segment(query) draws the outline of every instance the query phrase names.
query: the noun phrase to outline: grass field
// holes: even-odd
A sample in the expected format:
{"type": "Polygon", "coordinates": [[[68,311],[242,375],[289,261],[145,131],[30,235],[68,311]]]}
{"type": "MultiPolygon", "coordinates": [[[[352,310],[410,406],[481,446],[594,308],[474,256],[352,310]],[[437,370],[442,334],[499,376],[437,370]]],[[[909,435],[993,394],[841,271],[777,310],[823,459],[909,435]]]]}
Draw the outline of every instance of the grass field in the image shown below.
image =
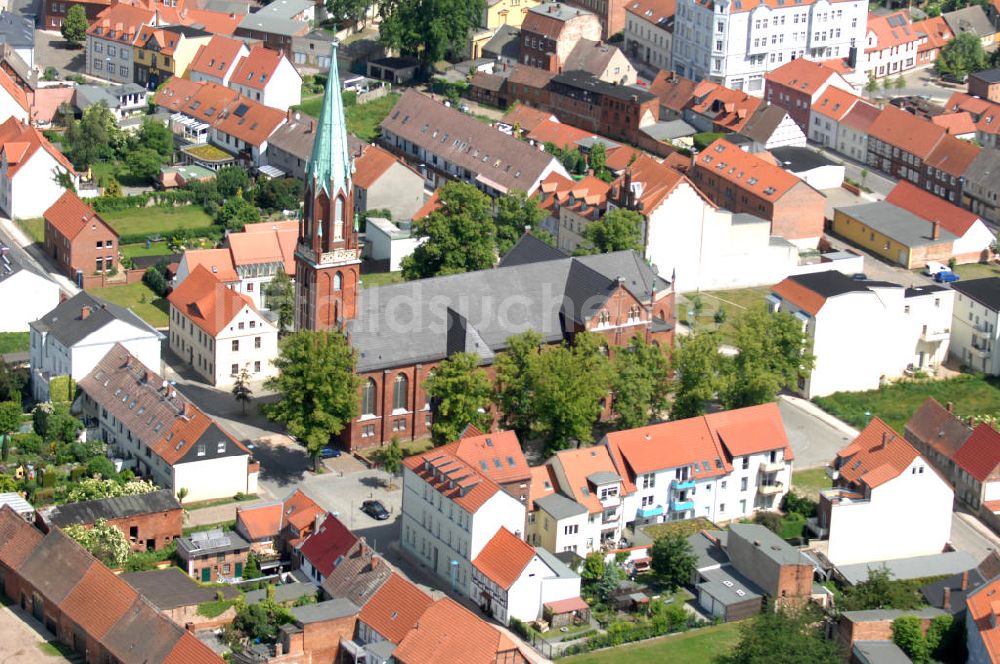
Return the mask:
{"type": "Polygon", "coordinates": [[[976,375],[962,375],[952,379],[937,381],[909,381],[897,383],[879,390],[860,392],[842,392],[814,399],[815,403],[828,412],[858,428],[865,427],[867,418],[866,411],[883,419],[899,433],[903,433],[903,425],[930,395],[942,403],[953,402],[956,414],[964,418],[973,415],[995,414],[1000,412],[1000,380],[976,375]]]}
{"type": "Polygon", "coordinates": [[[792,482],[792,489],[802,496],[814,499],[818,499],[818,495],[821,490],[830,488],[832,484],[830,479],[826,474],[824,467],[793,471],[792,482]]]}
{"type": "Polygon", "coordinates": [[[173,254],[168,248],[166,241],[151,242],[148,249],[145,243],[121,245],[120,249],[122,254],[126,257],[132,258],[150,256],[164,256],[173,254]]]}
{"type": "Polygon", "coordinates": [[[126,235],[146,233],[151,234],[167,234],[183,228],[200,228],[212,225],[213,219],[197,204],[170,208],[166,207],[130,208],[125,210],[102,213],[101,215],[120,235],[126,235]]]}
{"type": "Polygon", "coordinates": [[[710,664],[713,658],[730,650],[739,639],[739,623],[726,623],[716,626],[707,627],[683,633],[634,644],[623,645],[596,652],[570,657],[559,661],[569,664],[616,664],[620,662],[629,662],[629,664],[659,664],[666,661],[672,664],[710,664]]]}
{"type": "Polygon", "coordinates": [[[700,300],[703,306],[700,313],[695,316],[696,329],[707,330],[718,330],[724,343],[733,343],[735,339],[735,323],[741,313],[754,306],[762,305],[771,289],[767,286],[740,289],[689,293],[682,296],[677,308],[679,321],[689,325],[689,309],[693,313],[695,300],[700,300]],[[719,326],[715,321],[715,313],[722,308],[725,312],[724,322],[719,326]]]}
{"type": "Polygon", "coordinates": [[[157,296],[144,282],[91,289],[88,292],[97,297],[130,309],[153,327],[168,327],[168,306],[166,300],[157,296]]]}
{"type": "Polygon", "coordinates": [[[655,540],[669,533],[678,533],[686,537],[690,535],[706,529],[716,529],[717,526],[705,518],[699,517],[694,519],[643,526],[642,529],[647,535],[655,540]]]}
{"type": "Polygon", "coordinates": [[[960,275],[963,280],[975,279],[1000,276],[1000,265],[994,264],[990,264],[972,263],[974,264],[960,265],[956,266],[956,272],[960,275]]]}
{"type": "Polygon", "coordinates": [[[41,244],[44,243],[44,220],[41,218],[36,218],[32,219],[20,219],[16,220],[16,224],[32,239],[37,243],[41,244]]]}
{"type": "Polygon", "coordinates": [[[27,352],[29,349],[30,338],[29,337],[29,332],[4,332],[0,334],[0,354],[19,352],[27,352]]]}
{"type": "MultiPolygon", "coordinates": [[[[348,132],[367,142],[373,141],[379,134],[379,125],[399,99],[399,93],[391,93],[365,104],[355,104],[345,107],[345,118],[348,132]]],[[[318,118],[322,105],[323,95],[316,95],[304,99],[297,109],[306,114],[318,118]]]]}
{"type": "Polygon", "coordinates": [[[403,282],[402,272],[386,272],[384,273],[379,273],[365,274],[361,275],[362,287],[368,288],[403,282]]]}

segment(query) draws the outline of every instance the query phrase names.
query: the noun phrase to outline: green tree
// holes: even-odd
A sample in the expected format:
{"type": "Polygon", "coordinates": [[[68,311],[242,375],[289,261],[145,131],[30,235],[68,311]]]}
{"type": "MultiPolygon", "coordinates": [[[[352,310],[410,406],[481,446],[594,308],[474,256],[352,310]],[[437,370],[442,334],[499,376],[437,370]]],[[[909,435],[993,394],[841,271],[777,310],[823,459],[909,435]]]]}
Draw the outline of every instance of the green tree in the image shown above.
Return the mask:
{"type": "Polygon", "coordinates": [[[174,153],[174,140],[172,132],[164,123],[149,118],[144,121],[139,134],[139,144],[146,148],[154,150],[165,160],[170,159],[174,153]]]}
{"type": "Polygon", "coordinates": [[[491,214],[491,201],[486,195],[470,184],[452,181],[439,190],[441,207],[413,224],[413,235],[428,237],[416,250],[402,261],[403,277],[408,280],[487,269],[493,266],[496,259],[496,230],[491,214]]]}
{"type": "Polygon", "coordinates": [[[121,197],[123,195],[120,183],[114,176],[110,176],[103,184],[104,184],[102,195],[109,198],[121,197]]]}
{"type": "Polygon", "coordinates": [[[566,449],[571,442],[588,443],[593,441],[593,427],[601,413],[603,400],[609,392],[611,380],[610,364],[601,337],[592,333],[583,333],[576,336],[572,346],[565,344],[543,351],[538,357],[534,388],[538,418],[538,430],[546,436],[548,451],[566,449]]]}
{"type": "Polygon", "coordinates": [[[392,476],[394,476],[400,471],[403,452],[398,440],[394,437],[388,446],[382,449],[379,456],[379,460],[384,470],[392,476]]]}
{"type": "Polygon", "coordinates": [[[279,373],[265,384],[268,389],[278,392],[283,397],[278,402],[262,405],[261,410],[271,420],[285,423],[290,434],[306,445],[316,468],[320,450],[350,422],[358,415],[360,380],[354,372],[355,360],[354,355],[343,334],[336,331],[315,331],[303,330],[283,338],[279,344],[279,355],[273,362],[279,373]]]}
{"type": "Polygon", "coordinates": [[[99,477],[103,479],[112,479],[116,478],[118,474],[112,461],[107,456],[94,456],[86,462],[86,471],[88,476],[93,477],[99,477]]]}
{"type": "Polygon", "coordinates": [[[123,532],[103,519],[99,519],[90,527],[79,525],[71,525],[64,528],[65,534],[72,538],[103,563],[109,567],[122,567],[131,552],[130,545],[123,532]]]}
{"type": "Polygon", "coordinates": [[[581,579],[585,582],[591,583],[597,581],[604,575],[605,567],[604,555],[597,551],[589,553],[585,558],[580,573],[581,579]]]}
{"type": "Polygon", "coordinates": [[[539,355],[542,351],[542,336],[537,332],[532,330],[508,338],[506,351],[498,355],[495,362],[496,372],[494,400],[501,414],[501,421],[504,428],[514,430],[522,441],[528,436],[538,418],[535,390],[535,380],[539,355]]]}
{"type": "MultiPolygon", "coordinates": [[[[7,401],[5,402],[0,402],[0,438],[3,438],[5,444],[8,441],[10,434],[17,432],[20,428],[23,411],[19,401],[7,401]]],[[[4,460],[7,460],[5,455],[4,460]]]]}
{"type": "Polygon", "coordinates": [[[228,198],[218,210],[215,217],[215,222],[232,231],[242,231],[246,224],[260,222],[260,211],[251,203],[244,199],[240,193],[228,198]]]}
{"type": "Polygon", "coordinates": [[[248,605],[243,600],[237,603],[236,617],[233,622],[234,627],[252,640],[273,641],[277,638],[279,628],[283,625],[293,622],[295,618],[289,611],[269,597],[257,603],[248,605]]]}
{"type": "Polygon", "coordinates": [[[769,313],[762,305],[746,311],[736,323],[736,344],[738,351],[731,364],[732,370],[726,381],[722,391],[723,403],[730,409],[762,404],[773,400],[781,389],[796,387],[799,379],[808,376],[814,364],[814,357],[808,349],[807,338],[800,320],[786,312],[769,313]]]}
{"type": "Polygon", "coordinates": [[[73,175],[67,170],[58,166],[53,168],[53,181],[64,189],[77,193],[73,175]]]}
{"type": "Polygon", "coordinates": [[[142,147],[130,151],[125,158],[125,162],[130,172],[133,176],[144,180],[153,181],[158,177],[162,163],[163,158],[159,152],[151,148],[142,147]]]}
{"type": "Polygon", "coordinates": [[[247,190],[250,184],[249,176],[246,170],[239,166],[227,166],[222,168],[217,172],[215,180],[216,189],[222,198],[229,198],[247,190]]]}
{"type": "Polygon", "coordinates": [[[448,52],[464,45],[469,33],[479,25],[486,7],[486,0],[437,0],[431,3],[424,0],[387,0],[379,4],[381,22],[379,39],[384,45],[405,55],[418,56],[424,63],[429,64],[442,60],[448,52]]]}
{"type": "Polygon", "coordinates": [[[268,178],[258,182],[254,194],[254,203],[267,212],[273,212],[287,210],[297,210],[303,194],[303,182],[296,178],[268,178]]]}
{"type": "Polygon", "coordinates": [[[533,234],[545,217],[545,212],[539,207],[536,199],[519,190],[512,190],[498,199],[496,203],[497,209],[495,218],[497,249],[500,256],[505,255],[517,242],[525,231],[525,227],[531,227],[533,234]]]}
{"type": "Polygon", "coordinates": [[[238,374],[232,389],[232,394],[235,400],[241,404],[243,415],[246,416],[248,404],[252,401],[253,392],[249,386],[251,378],[248,368],[245,365],[238,374]]]}
{"type": "Polygon", "coordinates": [[[893,87],[897,90],[904,90],[907,84],[905,77],[900,73],[897,78],[893,82],[893,87]]]}
{"type": "Polygon", "coordinates": [[[928,652],[934,661],[950,664],[963,664],[967,661],[966,634],[964,622],[956,619],[950,614],[936,616],[932,619],[927,631],[926,638],[928,652]]]}
{"type": "Polygon", "coordinates": [[[27,385],[29,380],[28,369],[9,364],[0,360],[0,400],[5,401],[11,401],[22,402],[22,392],[27,385]]]}
{"type": "Polygon", "coordinates": [[[483,431],[488,430],[492,419],[489,412],[491,388],[490,381],[485,371],[479,367],[480,359],[477,355],[469,353],[457,353],[443,361],[425,381],[425,388],[433,403],[432,438],[436,446],[457,440],[463,429],[470,424],[483,431]]]}
{"type": "Polygon", "coordinates": [[[892,622],[892,640],[910,659],[919,664],[926,661],[928,656],[927,642],[924,637],[920,618],[916,616],[901,616],[892,622]]]}
{"type": "Polygon", "coordinates": [[[278,315],[278,322],[279,332],[283,334],[292,329],[294,322],[295,287],[290,277],[283,270],[279,270],[271,281],[264,286],[265,305],[268,309],[278,315]]]}
{"type": "Polygon", "coordinates": [[[870,71],[868,75],[868,79],[864,86],[864,90],[869,93],[870,97],[874,96],[874,93],[878,91],[878,82],[875,76],[874,72],[870,71]]]}
{"type": "Polygon", "coordinates": [[[159,490],[152,482],[143,480],[132,480],[124,483],[114,479],[107,479],[87,478],[74,483],[66,495],[65,502],[69,503],[123,496],[140,495],[159,490]]]}
{"type": "Polygon", "coordinates": [[[124,138],[116,123],[116,119],[104,102],[100,102],[85,109],[80,120],[72,122],[67,129],[63,143],[67,150],[67,155],[77,169],[85,169],[95,163],[113,160],[117,155],[118,151],[123,145],[124,138]]]}
{"type": "Polygon", "coordinates": [[[47,442],[68,444],[74,442],[78,433],[82,428],[81,422],[70,413],[70,405],[66,402],[47,402],[36,405],[32,412],[34,431],[47,442]]]}
{"type": "Polygon", "coordinates": [[[248,554],[246,563],[244,566],[242,574],[242,579],[249,580],[260,578],[263,574],[260,568],[258,559],[255,553],[252,552],[248,554]]]}
{"type": "Polygon", "coordinates": [[[906,610],[917,609],[923,605],[923,598],[913,588],[902,582],[894,581],[891,577],[891,573],[885,566],[878,568],[870,568],[866,580],[846,588],[839,607],[844,611],[886,609],[895,609],[906,610]]]}
{"type": "Polygon", "coordinates": [[[652,569],[671,592],[691,581],[697,559],[686,536],[678,532],[670,532],[654,541],[650,552],[652,569]]]}
{"type": "Polygon", "coordinates": [[[364,16],[369,4],[368,0],[326,0],[326,5],[329,18],[339,25],[348,25],[352,27],[363,20],[364,16]]]}
{"type": "Polygon", "coordinates": [[[986,53],[978,36],[971,32],[965,32],[958,35],[942,47],[934,64],[935,70],[943,76],[959,81],[964,81],[965,77],[970,73],[986,69],[988,61],[986,53]]]}
{"type": "Polygon", "coordinates": [[[177,491],[176,495],[179,503],[183,504],[183,502],[189,494],[188,488],[184,487],[180,487],[177,491]]]}
{"type": "Polygon", "coordinates": [[[647,343],[642,336],[636,335],[630,341],[628,346],[617,350],[613,363],[614,369],[612,408],[618,418],[618,427],[623,428],[635,428],[649,423],[650,419],[667,407],[670,388],[669,364],[667,359],[659,345],[647,343]]]}
{"type": "Polygon", "coordinates": [[[607,167],[607,156],[605,143],[597,142],[592,147],[589,154],[589,166],[596,177],[606,182],[611,182],[613,178],[611,171],[607,167]]]}
{"type": "Polygon", "coordinates": [[[591,222],[585,227],[583,235],[589,246],[579,247],[575,254],[602,253],[631,250],[641,251],[643,216],[637,212],[623,208],[615,208],[605,213],[601,219],[591,222]]]}
{"type": "Polygon", "coordinates": [[[783,664],[840,664],[843,660],[834,641],[826,639],[821,628],[822,616],[816,608],[808,605],[799,610],[783,609],[775,611],[766,609],[753,619],[745,622],[740,626],[740,639],[731,651],[715,658],[715,664],[772,664],[777,661],[783,664]]]}
{"type": "Polygon", "coordinates": [[[699,416],[705,412],[705,404],[717,394],[721,380],[721,374],[725,361],[719,352],[719,336],[713,332],[702,332],[681,337],[673,355],[672,363],[675,374],[674,400],[671,410],[671,419],[676,420],[699,416]]]}
{"type": "Polygon", "coordinates": [[[61,33],[64,39],[73,46],[77,47],[81,45],[86,38],[86,32],[88,28],[88,23],[85,11],[83,6],[74,4],[70,6],[61,26],[61,33]]]}

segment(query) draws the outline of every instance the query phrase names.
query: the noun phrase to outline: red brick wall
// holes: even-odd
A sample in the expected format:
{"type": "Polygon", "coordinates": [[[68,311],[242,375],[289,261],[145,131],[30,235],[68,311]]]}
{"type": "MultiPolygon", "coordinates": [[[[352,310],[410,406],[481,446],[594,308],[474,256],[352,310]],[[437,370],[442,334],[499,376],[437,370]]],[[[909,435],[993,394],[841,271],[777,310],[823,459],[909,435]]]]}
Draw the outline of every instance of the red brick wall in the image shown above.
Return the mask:
{"type": "MultiPolygon", "coordinates": [[[[837,639],[845,649],[850,649],[856,641],[881,640],[892,640],[892,620],[884,620],[864,622],[854,622],[841,617],[837,629],[837,639]]],[[[929,618],[921,618],[921,626],[925,634],[931,621],[929,618]]]]}
{"type": "Polygon", "coordinates": [[[147,551],[151,542],[153,551],[163,549],[170,541],[181,536],[183,528],[183,508],[178,508],[170,511],[138,515],[122,519],[109,520],[110,524],[118,528],[132,541],[132,547],[134,551],[147,551]],[[131,540],[131,531],[133,527],[137,528],[137,536],[135,540],[131,540]]]}
{"type": "Polygon", "coordinates": [[[230,577],[235,576],[235,564],[240,562],[244,568],[247,560],[248,550],[237,553],[231,552],[223,555],[221,559],[214,554],[200,557],[187,563],[192,577],[199,582],[203,582],[202,570],[206,568],[210,570],[209,582],[214,582],[221,577],[230,577]],[[223,572],[223,566],[228,564],[230,568],[228,573],[223,572]]]}
{"type": "Polygon", "coordinates": [[[968,94],[980,97],[987,100],[1000,103],[1000,83],[994,83],[990,84],[970,76],[968,83],[968,94]]]}
{"type": "Polygon", "coordinates": [[[771,220],[771,233],[789,240],[822,236],[825,219],[825,197],[804,182],[799,182],[777,201],[773,204],[771,220]]]}
{"type": "MultiPolygon", "coordinates": [[[[119,246],[117,234],[103,222],[96,218],[76,238],[71,241],[60,233],[48,220],[44,221],[45,245],[46,254],[54,258],[59,269],[71,279],[75,279],[78,269],[86,276],[93,275],[97,270],[95,259],[111,257],[114,268],[120,268],[118,257],[119,246]],[[96,248],[97,242],[101,242],[101,249],[96,248]]],[[[109,269],[105,262],[104,269],[109,269]]]]}
{"type": "Polygon", "coordinates": [[[808,136],[809,115],[812,101],[810,95],[798,90],[766,81],[764,98],[773,105],[783,108],[808,136]]]}

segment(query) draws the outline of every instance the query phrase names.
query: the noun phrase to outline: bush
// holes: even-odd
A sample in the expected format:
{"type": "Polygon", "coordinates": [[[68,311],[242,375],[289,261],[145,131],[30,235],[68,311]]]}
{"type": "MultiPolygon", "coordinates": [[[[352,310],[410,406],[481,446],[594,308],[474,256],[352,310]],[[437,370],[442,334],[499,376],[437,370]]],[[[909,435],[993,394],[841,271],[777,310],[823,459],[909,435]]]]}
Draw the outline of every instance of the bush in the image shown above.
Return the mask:
{"type": "Polygon", "coordinates": [[[14,447],[20,454],[29,455],[38,455],[42,450],[44,443],[43,439],[37,434],[33,432],[16,434],[12,436],[12,443],[14,447]]]}
{"type": "Polygon", "coordinates": [[[809,498],[800,496],[793,492],[788,492],[782,501],[781,508],[785,513],[796,513],[808,518],[817,516],[818,510],[818,502],[809,498]]]}
{"type": "Polygon", "coordinates": [[[169,288],[169,284],[166,277],[167,265],[166,261],[162,260],[155,265],[147,270],[143,276],[143,282],[155,293],[161,297],[166,297],[169,288]]]}
{"type": "Polygon", "coordinates": [[[754,523],[761,525],[773,532],[780,535],[782,530],[782,519],[780,515],[774,512],[764,511],[760,511],[754,517],[754,523]]]}

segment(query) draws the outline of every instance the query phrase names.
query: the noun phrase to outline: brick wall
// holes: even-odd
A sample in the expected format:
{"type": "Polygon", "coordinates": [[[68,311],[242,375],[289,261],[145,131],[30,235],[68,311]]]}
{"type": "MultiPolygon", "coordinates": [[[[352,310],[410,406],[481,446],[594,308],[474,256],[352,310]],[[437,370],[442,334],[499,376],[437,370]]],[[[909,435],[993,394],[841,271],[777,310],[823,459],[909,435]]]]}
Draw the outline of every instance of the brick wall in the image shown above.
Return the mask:
{"type": "Polygon", "coordinates": [[[980,97],[987,100],[1000,103],[1000,83],[988,83],[971,75],[968,81],[968,94],[980,97]]]}
{"type": "Polygon", "coordinates": [[[774,204],[770,220],[772,221],[771,234],[783,237],[790,240],[822,236],[825,219],[825,197],[804,182],[799,182],[774,204]]]}
{"type": "MultiPolygon", "coordinates": [[[[839,643],[846,649],[850,649],[856,641],[883,640],[892,640],[892,620],[881,620],[862,622],[855,622],[842,617],[837,625],[836,637],[839,643]]],[[[925,634],[931,622],[931,618],[921,618],[921,627],[925,634]]]]}
{"type": "Polygon", "coordinates": [[[785,110],[801,129],[808,135],[808,128],[811,104],[811,97],[806,93],[781,85],[766,81],[764,98],[770,103],[785,110]]]}

